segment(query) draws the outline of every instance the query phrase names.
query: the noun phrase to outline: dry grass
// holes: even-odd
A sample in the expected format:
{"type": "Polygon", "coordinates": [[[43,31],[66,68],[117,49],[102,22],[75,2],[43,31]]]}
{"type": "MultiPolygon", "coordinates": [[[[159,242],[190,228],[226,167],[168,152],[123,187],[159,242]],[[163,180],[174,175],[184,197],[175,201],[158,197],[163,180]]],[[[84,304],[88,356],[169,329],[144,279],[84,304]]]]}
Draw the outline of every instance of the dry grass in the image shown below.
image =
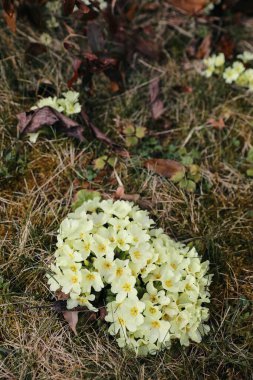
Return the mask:
{"type": "Polygon", "coordinates": [[[245,176],[245,154],[252,143],[253,98],[223,86],[214,80],[206,81],[193,71],[182,74],[182,69],[172,58],[163,65],[154,67],[141,60],[137,61],[133,71],[129,77],[126,94],[110,99],[105,84],[98,80],[96,84],[97,91],[93,99],[83,99],[93,105],[95,122],[116,140],[122,141],[122,135],[115,127],[115,118],[147,126],[150,131],[162,130],[163,124],[158,125],[151,121],[147,88],[150,79],[157,75],[161,77],[166,110],[164,120],[171,124],[166,134],[155,137],[155,145],[148,136],[137,148],[132,149],[133,156],[130,160],[119,159],[116,170],[127,192],[139,193],[158,223],[174,238],[196,245],[200,254],[211,261],[211,272],[215,274],[211,291],[212,296],[210,326],[212,331],[202,342],[183,349],[176,345],[168,352],[144,359],[138,359],[119,350],[113,340],[107,337],[105,327],[97,322],[90,325],[82,315],[78,329],[79,335],[74,337],[62,317],[52,310],[53,297],[46,285],[45,272],[55,246],[55,237],[59,223],[69,210],[74,193],[83,186],[109,193],[115,191],[117,184],[114,172],[109,167],[96,175],[91,169],[93,159],[101,155],[105,148],[95,141],[80,144],[60,136],[40,139],[35,145],[16,137],[15,115],[35,100],[30,91],[35,90],[39,79],[49,78],[60,93],[70,73],[65,71],[66,64],[61,51],[51,52],[32,63],[25,65],[20,47],[28,43],[23,33],[14,39],[2,26],[1,33],[1,45],[9,45],[8,53],[4,48],[1,63],[0,101],[1,166],[6,172],[0,179],[1,244],[0,267],[3,282],[0,286],[0,379],[50,379],[190,379],[251,379],[253,360],[252,315],[253,289],[252,264],[253,260],[252,241],[253,182],[245,176]],[[202,179],[195,193],[190,194],[165,179],[147,173],[142,167],[141,156],[168,156],[171,143],[178,148],[185,146],[191,156],[193,149],[200,154],[193,161],[201,166],[202,179]],[[204,125],[208,117],[218,117],[225,114],[229,116],[226,129],[218,131],[204,125]],[[180,86],[192,86],[193,94],[179,92],[173,88],[180,86]]]}

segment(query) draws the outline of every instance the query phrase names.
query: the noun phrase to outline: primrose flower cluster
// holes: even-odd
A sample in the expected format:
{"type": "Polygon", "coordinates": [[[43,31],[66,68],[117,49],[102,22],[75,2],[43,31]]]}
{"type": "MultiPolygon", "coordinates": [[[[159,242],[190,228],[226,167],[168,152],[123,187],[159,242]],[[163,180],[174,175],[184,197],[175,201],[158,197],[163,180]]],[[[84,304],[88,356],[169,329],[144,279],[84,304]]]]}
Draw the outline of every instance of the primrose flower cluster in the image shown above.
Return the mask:
{"type": "Polygon", "coordinates": [[[38,101],[36,105],[31,108],[33,110],[44,107],[45,106],[49,106],[55,109],[59,112],[61,112],[67,115],[68,116],[82,112],[81,111],[81,106],[78,100],[79,98],[79,93],[74,91],[68,91],[64,93],[63,92],[63,97],[59,98],[55,97],[50,97],[44,98],[38,101]]]}
{"type": "Polygon", "coordinates": [[[244,53],[238,55],[237,58],[238,60],[233,62],[231,66],[225,67],[225,57],[223,53],[216,55],[206,58],[203,62],[205,66],[205,70],[203,71],[203,75],[209,79],[213,74],[221,74],[226,83],[230,84],[234,83],[240,86],[245,87],[252,91],[253,91],[253,68],[248,67],[249,63],[253,61],[253,53],[246,51],[242,52],[244,53]]]}
{"type": "Polygon", "coordinates": [[[98,311],[103,297],[107,313],[105,319],[109,326],[109,334],[115,336],[119,346],[135,351],[137,355],[153,354],[162,349],[170,346],[173,340],[178,339],[182,345],[188,346],[190,340],[200,342],[203,335],[209,331],[209,327],[204,323],[208,320],[208,308],[203,305],[210,302],[208,288],[211,278],[207,273],[209,265],[208,261],[201,263],[195,248],[190,248],[169,238],[162,230],[154,228],[154,222],[149,216],[147,211],[140,210],[138,206],[126,201],[102,200],[97,197],[85,202],[72,213],[67,216],[60,225],[56,252],[54,254],[54,262],[50,267],[51,273],[47,275],[51,291],[61,291],[68,295],[67,306],[70,309],[80,306],[84,306],[93,311],[98,311]]]}

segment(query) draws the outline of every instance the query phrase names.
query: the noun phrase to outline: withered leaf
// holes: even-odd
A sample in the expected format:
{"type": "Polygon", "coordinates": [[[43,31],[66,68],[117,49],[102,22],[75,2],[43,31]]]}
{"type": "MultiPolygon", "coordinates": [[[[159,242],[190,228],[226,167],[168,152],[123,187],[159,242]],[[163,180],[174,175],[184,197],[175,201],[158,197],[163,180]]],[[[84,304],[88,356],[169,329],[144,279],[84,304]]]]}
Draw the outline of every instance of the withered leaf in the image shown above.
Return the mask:
{"type": "Polygon", "coordinates": [[[194,14],[195,14],[201,11],[210,1],[208,0],[170,0],[170,3],[177,8],[187,13],[194,14]]]}
{"type": "Polygon", "coordinates": [[[221,117],[218,119],[211,118],[207,120],[207,124],[213,127],[213,128],[221,130],[225,128],[226,126],[224,121],[222,117],[221,117]]]}
{"type": "Polygon", "coordinates": [[[116,191],[114,195],[115,200],[116,199],[120,199],[130,201],[137,202],[139,200],[140,196],[140,194],[126,194],[123,186],[119,186],[116,191]]]}
{"type": "Polygon", "coordinates": [[[136,36],[134,42],[134,46],[135,50],[139,52],[143,55],[151,59],[156,60],[158,59],[161,53],[161,50],[158,44],[151,40],[146,38],[140,37],[142,36],[136,36]]]}
{"type": "Polygon", "coordinates": [[[2,5],[5,12],[10,16],[12,16],[14,12],[15,14],[14,0],[2,0],[2,5]]]}
{"type": "Polygon", "coordinates": [[[98,22],[94,21],[89,21],[87,27],[87,36],[89,45],[93,53],[97,54],[102,52],[104,50],[105,42],[101,26],[98,22]]]}
{"type": "Polygon", "coordinates": [[[31,58],[36,57],[46,52],[47,52],[47,48],[44,44],[40,43],[30,43],[25,52],[25,55],[26,61],[29,61],[31,58]]]}
{"type": "Polygon", "coordinates": [[[235,48],[235,43],[230,34],[226,33],[222,34],[217,44],[217,49],[218,51],[223,53],[224,54],[226,59],[230,59],[234,56],[235,48]]]}
{"type": "Polygon", "coordinates": [[[102,321],[106,320],[105,319],[105,317],[107,314],[106,308],[104,306],[100,308],[99,311],[99,319],[102,321]]]}
{"type": "Polygon", "coordinates": [[[63,12],[65,16],[69,15],[73,12],[75,5],[76,1],[74,0],[64,0],[63,3],[63,12]]]}
{"type": "Polygon", "coordinates": [[[171,179],[176,181],[184,176],[185,172],[185,167],[180,163],[174,160],[166,159],[160,159],[152,158],[154,159],[149,159],[145,161],[144,165],[147,169],[152,171],[160,175],[171,179]]]}
{"type": "Polygon", "coordinates": [[[4,0],[2,1],[3,9],[3,15],[6,22],[11,31],[15,33],[16,31],[16,15],[14,3],[14,0],[4,0]]]}
{"type": "Polygon", "coordinates": [[[120,146],[114,142],[100,130],[93,124],[87,114],[83,109],[81,112],[81,116],[82,115],[84,121],[94,134],[97,139],[105,143],[110,146],[116,148],[120,146]]]}
{"type": "Polygon", "coordinates": [[[36,132],[42,128],[46,126],[52,126],[57,130],[64,133],[68,136],[74,137],[80,141],[84,141],[83,132],[83,127],[79,124],[51,107],[46,106],[41,108],[27,112],[23,112],[17,115],[18,121],[17,129],[21,134],[32,133],[36,132]]]}
{"type": "Polygon", "coordinates": [[[149,91],[151,107],[152,117],[155,120],[159,119],[162,115],[164,112],[164,106],[163,102],[160,97],[160,79],[158,78],[154,78],[156,79],[152,80],[149,86],[149,91]]]}
{"type": "Polygon", "coordinates": [[[197,59],[201,59],[205,58],[205,57],[210,55],[211,50],[212,38],[212,34],[210,33],[206,35],[199,46],[196,52],[195,56],[197,59]]]}
{"type": "Polygon", "coordinates": [[[76,0],[76,4],[79,9],[81,12],[86,14],[91,12],[91,10],[88,6],[84,4],[84,2],[80,0],[76,0]]]}
{"type": "Polygon", "coordinates": [[[64,311],[63,313],[64,319],[68,322],[69,326],[74,333],[76,336],[77,334],[76,328],[78,321],[78,315],[79,311],[64,311]]]}

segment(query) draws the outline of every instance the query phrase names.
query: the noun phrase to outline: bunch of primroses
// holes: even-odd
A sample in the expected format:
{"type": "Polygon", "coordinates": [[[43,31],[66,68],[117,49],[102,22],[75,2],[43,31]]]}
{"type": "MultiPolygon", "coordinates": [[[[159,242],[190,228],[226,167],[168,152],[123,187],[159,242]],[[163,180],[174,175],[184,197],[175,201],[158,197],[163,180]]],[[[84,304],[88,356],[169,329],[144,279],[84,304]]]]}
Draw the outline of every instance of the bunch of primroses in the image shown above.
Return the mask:
{"type": "Polygon", "coordinates": [[[190,340],[200,342],[203,335],[209,331],[209,327],[205,323],[208,319],[208,308],[203,305],[210,302],[208,288],[211,278],[207,273],[209,265],[208,261],[201,263],[195,248],[190,248],[169,238],[162,229],[154,229],[154,222],[149,216],[147,211],[141,210],[133,203],[121,200],[102,200],[99,196],[86,201],[64,219],[60,226],[57,242],[57,249],[54,255],[54,262],[51,266],[51,273],[47,275],[51,291],[61,291],[68,295],[67,306],[69,310],[82,305],[96,312],[101,305],[102,294],[107,314],[105,318],[109,325],[109,334],[114,335],[119,346],[134,350],[137,355],[153,354],[162,349],[170,346],[173,340],[179,339],[181,344],[187,346],[190,340]]]}
{"type": "Polygon", "coordinates": [[[33,110],[47,106],[49,106],[59,112],[63,113],[68,116],[82,112],[81,111],[81,106],[79,102],[79,93],[74,91],[67,91],[62,94],[62,97],[59,98],[55,96],[56,97],[49,97],[40,99],[36,104],[36,105],[31,108],[33,110]]]}
{"type": "MultiPolygon", "coordinates": [[[[52,108],[59,112],[71,117],[76,114],[80,113],[81,111],[81,106],[79,102],[79,93],[74,91],[67,91],[62,94],[62,97],[59,98],[55,96],[56,97],[51,97],[43,98],[38,101],[35,106],[31,107],[31,110],[34,110],[45,107],[47,106],[52,108]]],[[[41,132],[42,131],[37,131],[39,132],[28,133],[29,140],[33,143],[36,143],[37,140],[41,132]]]]}
{"type": "Polygon", "coordinates": [[[234,83],[240,86],[248,88],[251,91],[253,91],[253,69],[249,65],[253,60],[253,52],[245,51],[237,56],[237,60],[233,62],[230,66],[225,67],[226,65],[225,57],[223,53],[217,55],[213,55],[207,58],[203,61],[205,68],[203,75],[208,78],[215,74],[222,76],[226,83],[230,84],[234,83]]]}

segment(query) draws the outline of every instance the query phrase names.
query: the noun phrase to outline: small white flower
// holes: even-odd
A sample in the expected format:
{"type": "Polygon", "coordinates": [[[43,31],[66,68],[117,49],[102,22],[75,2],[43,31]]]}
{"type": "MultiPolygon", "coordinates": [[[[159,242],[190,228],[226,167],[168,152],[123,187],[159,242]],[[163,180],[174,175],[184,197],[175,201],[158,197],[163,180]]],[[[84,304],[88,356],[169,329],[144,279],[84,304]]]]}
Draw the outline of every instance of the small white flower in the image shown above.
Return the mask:
{"type": "Polygon", "coordinates": [[[88,308],[89,310],[97,312],[99,310],[93,306],[90,302],[90,301],[94,301],[95,297],[95,295],[89,294],[81,294],[79,295],[75,293],[70,293],[70,297],[67,301],[67,307],[68,309],[72,309],[78,306],[84,306],[88,308]]]}
{"type": "Polygon", "coordinates": [[[85,293],[90,293],[92,287],[95,291],[99,292],[104,286],[103,282],[99,273],[97,272],[92,272],[86,269],[82,269],[81,271],[82,279],[81,285],[82,287],[82,291],[85,293]]]}
{"type": "Polygon", "coordinates": [[[245,63],[249,62],[253,60],[253,53],[249,51],[244,51],[243,53],[238,55],[237,58],[242,60],[245,63]]]}
{"type": "Polygon", "coordinates": [[[131,298],[136,296],[137,295],[137,291],[134,286],[135,286],[136,280],[134,276],[122,276],[116,283],[115,279],[112,283],[111,291],[116,294],[117,294],[116,299],[117,302],[121,302],[128,296],[131,298]]]}
{"type": "Polygon", "coordinates": [[[42,33],[40,37],[40,42],[45,45],[48,46],[50,46],[52,44],[52,40],[51,36],[47,33],[42,33]]]}
{"type": "Polygon", "coordinates": [[[230,84],[237,80],[240,74],[232,67],[228,67],[225,71],[224,70],[223,77],[226,83],[230,84]]]}

